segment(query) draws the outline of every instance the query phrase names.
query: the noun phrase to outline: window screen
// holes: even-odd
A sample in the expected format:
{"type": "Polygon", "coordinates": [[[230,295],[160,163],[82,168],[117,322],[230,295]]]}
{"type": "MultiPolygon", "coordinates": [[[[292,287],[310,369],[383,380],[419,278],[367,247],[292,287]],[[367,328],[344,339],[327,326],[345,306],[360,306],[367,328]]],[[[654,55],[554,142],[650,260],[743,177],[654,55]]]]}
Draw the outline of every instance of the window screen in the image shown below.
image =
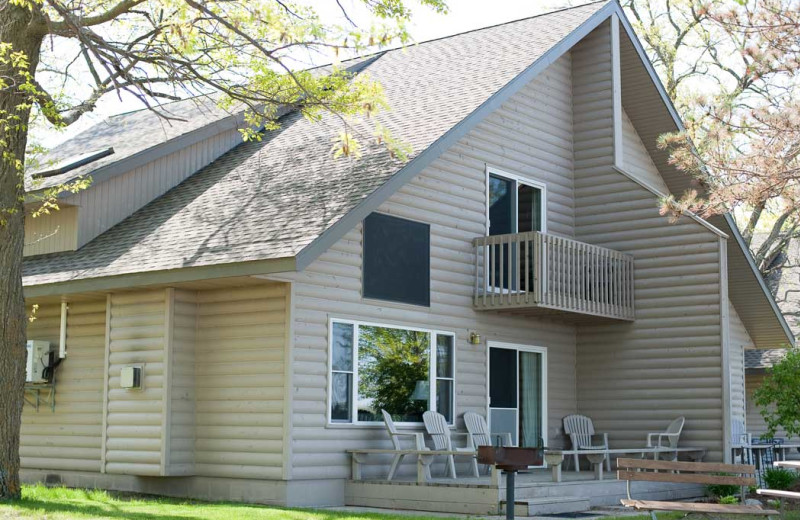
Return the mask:
{"type": "Polygon", "coordinates": [[[363,297],[428,306],[430,305],[430,234],[429,225],[377,213],[373,213],[364,220],[363,297]]]}

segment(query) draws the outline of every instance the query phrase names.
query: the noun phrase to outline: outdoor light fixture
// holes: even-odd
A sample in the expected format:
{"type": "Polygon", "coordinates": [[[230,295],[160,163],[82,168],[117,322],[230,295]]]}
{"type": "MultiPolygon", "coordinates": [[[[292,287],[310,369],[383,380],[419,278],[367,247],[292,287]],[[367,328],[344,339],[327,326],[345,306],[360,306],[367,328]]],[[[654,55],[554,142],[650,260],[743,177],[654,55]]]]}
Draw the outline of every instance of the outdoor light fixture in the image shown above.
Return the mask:
{"type": "Polygon", "coordinates": [[[477,345],[481,344],[481,336],[477,332],[471,331],[470,330],[469,336],[469,340],[470,344],[477,345]]]}
{"type": "Polygon", "coordinates": [[[428,401],[430,394],[430,382],[421,380],[416,382],[415,388],[411,396],[411,400],[422,401],[428,401]]]}

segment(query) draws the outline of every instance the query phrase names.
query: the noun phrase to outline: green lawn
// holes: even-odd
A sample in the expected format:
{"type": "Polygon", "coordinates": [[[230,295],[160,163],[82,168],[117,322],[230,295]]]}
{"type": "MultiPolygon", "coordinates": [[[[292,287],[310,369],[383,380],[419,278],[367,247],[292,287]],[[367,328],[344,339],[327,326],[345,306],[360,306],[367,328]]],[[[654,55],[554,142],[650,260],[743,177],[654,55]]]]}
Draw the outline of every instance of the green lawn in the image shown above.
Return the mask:
{"type": "MultiPolygon", "coordinates": [[[[163,498],[118,495],[104,491],[60,488],[50,488],[40,485],[23,487],[23,499],[10,503],[0,503],[0,520],[23,519],[52,520],[82,519],[173,520],[368,520],[442,520],[442,517],[434,517],[292,509],[218,502],[214,503],[163,498]]],[[[659,520],[680,519],[681,515],[659,515],[659,520]]],[[[625,517],[625,520],[644,520],[650,518],[645,516],[625,517]]],[[[800,520],[800,514],[786,516],[795,520],[800,520]]]]}

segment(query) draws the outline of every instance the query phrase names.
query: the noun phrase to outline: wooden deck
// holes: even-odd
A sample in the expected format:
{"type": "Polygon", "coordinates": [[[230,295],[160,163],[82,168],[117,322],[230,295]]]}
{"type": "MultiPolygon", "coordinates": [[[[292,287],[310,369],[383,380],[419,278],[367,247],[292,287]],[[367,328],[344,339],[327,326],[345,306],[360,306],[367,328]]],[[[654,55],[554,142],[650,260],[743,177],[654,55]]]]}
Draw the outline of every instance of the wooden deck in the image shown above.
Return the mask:
{"type": "MultiPolygon", "coordinates": [[[[391,481],[386,481],[383,477],[347,482],[345,488],[346,505],[357,506],[482,515],[500,514],[504,510],[505,478],[501,477],[499,486],[493,486],[489,475],[483,475],[477,478],[441,478],[442,473],[434,468],[433,479],[425,485],[418,485],[414,475],[402,475],[391,481]]],[[[626,498],[625,481],[617,481],[615,472],[608,474],[606,480],[597,481],[592,471],[564,471],[562,482],[553,483],[549,469],[538,469],[518,474],[516,487],[517,515],[552,514],[585,511],[593,507],[620,505],[620,500],[626,498]]],[[[701,486],[690,484],[678,484],[654,482],[635,482],[633,489],[637,497],[648,500],[676,500],[702,496],[703,490],[701,486]]]]}

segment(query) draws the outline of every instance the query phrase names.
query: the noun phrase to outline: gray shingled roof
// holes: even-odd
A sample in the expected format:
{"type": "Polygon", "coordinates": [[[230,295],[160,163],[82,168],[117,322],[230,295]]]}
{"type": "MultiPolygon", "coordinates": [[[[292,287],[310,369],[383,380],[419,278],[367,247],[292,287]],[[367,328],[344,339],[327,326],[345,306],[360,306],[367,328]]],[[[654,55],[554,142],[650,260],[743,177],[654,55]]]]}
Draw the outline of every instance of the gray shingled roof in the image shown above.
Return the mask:
{"type": "MultiPolygon", "coordinates": [[[[333,116],[315,124],[293,113],[283,117],[281,130],[268,134],[261,143],[243,143],[78,251],[29,258],[24,261],[24,282],[27,286],[106,276],[288,257],[295,255],[397,172],[403,164],[390,158],[382,147],[368,144],[369,138],[363,138],[363,157],[357,161],[331,158],[331,138],[341,129],[333,116]]],[[[414,158],[605,5],[593,3],[383,53],[363,69],[382,84],[392,109],[378,117],[396,136],[412,145],[414,158]]]]}
{"type": "Polygon", "coordinates": [[[785,357],[787,349],[745,349],[745,368],[748,370],[754,370],[770,368],[785,357]]]}
{"type": "Polygon", "coordinates": [[[59,185],[81,176],[89,174],[98,169],[120,161],[170,140],[231,117],[235,114],[222,109],[208,96],[200,96],[189,99],[163,104],[157,109],[166,117],[160,117],[148,110],[141,110],[115,115],[85,130],[74,137],[49,150],[36,170],[26,176],[26,189],[42,189],[59,185]],[[38,171],[47,170],[50,166],[83,154],[89,151],[103,149],[108,147],[114,148],[114,154],[62,174],[32,182],[31,177],[38,171]]]}

